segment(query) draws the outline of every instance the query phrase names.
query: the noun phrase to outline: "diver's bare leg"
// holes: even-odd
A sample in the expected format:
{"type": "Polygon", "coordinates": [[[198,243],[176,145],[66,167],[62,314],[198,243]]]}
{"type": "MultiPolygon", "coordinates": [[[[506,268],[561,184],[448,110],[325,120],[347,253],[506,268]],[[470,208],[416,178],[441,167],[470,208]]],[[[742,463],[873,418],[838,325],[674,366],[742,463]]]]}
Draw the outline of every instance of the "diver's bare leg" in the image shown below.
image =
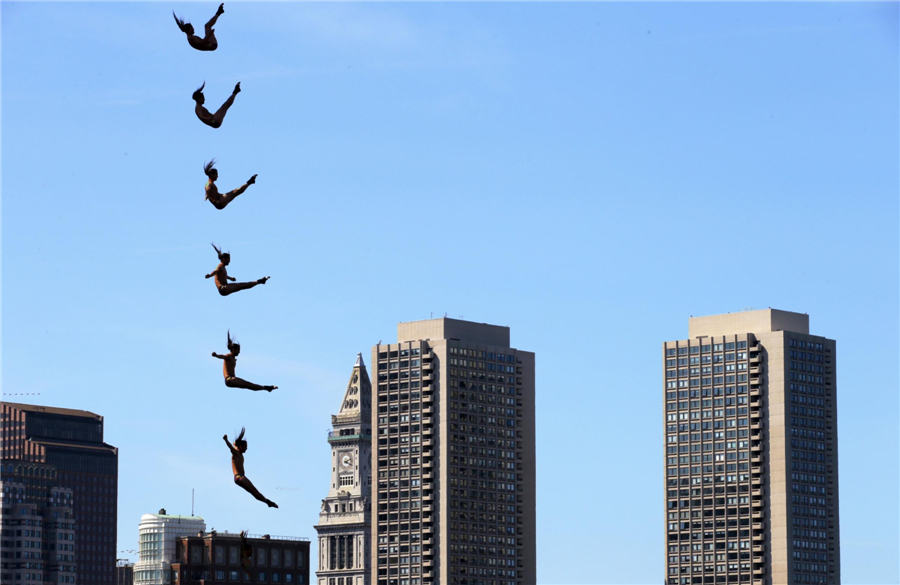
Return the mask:
{"type": "Polygon", "coordinates": [[[238,291],[250,289],[260,284],[264,284],[268,277],[257,281],[241,283],[229,283],[220,288],[219,291],[222,296],[226,296],[238,291]]]}
{"type": "Polygon", "coordinates": [[[219,16],[224,13],[223,3],[219,7],[216,13],[205,25],[205,30],[207,37],[209,36],[213,27],[214,27],[219,16]]]}
{"type": "Polygon", "coordinates": [[[236,480],[237,484],[248,492],[256,499],[267,504],[268,506],[277,508],[278,505],[264,497],[246,476],[242,476],[236,480]]]}
{"type": "Polygon", "coordinates": [[[238,196],[246,191],[248,184],[245,184],[237,189],[228,192],[221,196],[219,203],[221,205],[220,210],[226,206],[238,196]]]}
{"type": "Polygon", "coordinates": [[[235,97],[240,91],[240,83],[238,83],[235,88],[235,90],[233,93],[213,115],[213,119],[216,124],[221,125],[228,110],[232,106],[234,102],[235,97]]]}
{"type": "Polygon", "coordinates": [[[246,389],[254,391],[271,391],[278,388],[270,385],[264,386],[255,384],[237,377],[233,377],[225,381],[226,386],[236,388],[246,389]]]}

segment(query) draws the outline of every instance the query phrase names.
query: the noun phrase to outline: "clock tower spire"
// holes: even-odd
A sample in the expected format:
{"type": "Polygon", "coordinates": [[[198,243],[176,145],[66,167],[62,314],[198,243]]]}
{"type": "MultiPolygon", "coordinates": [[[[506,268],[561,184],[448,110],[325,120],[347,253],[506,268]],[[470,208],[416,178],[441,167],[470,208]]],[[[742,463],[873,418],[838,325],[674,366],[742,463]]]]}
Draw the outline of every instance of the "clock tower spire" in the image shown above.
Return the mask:
{"type": "Polygon", "coordinates": [[[369,535],[371,522],[370,500],[371,488],[371,404],[372,388],[362,356],[358,354],[337,415],[332,415],[332,428],[327,439],[332,451],[332,464],[330,488],[327,496],[323,499],[317,531],[319,543],[319,569],[316,573],[318,585],[369,585],[371,568],[369,559],[370,551],[369,535]]]}

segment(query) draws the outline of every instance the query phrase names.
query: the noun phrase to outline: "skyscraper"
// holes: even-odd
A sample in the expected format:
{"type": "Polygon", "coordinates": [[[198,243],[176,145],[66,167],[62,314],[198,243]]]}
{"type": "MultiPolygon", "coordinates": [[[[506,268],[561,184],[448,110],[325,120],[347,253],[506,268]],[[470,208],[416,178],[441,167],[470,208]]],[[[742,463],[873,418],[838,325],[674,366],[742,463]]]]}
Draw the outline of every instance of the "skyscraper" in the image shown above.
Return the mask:
{"type": "Polygon", "coordinates": [[[509,328],[446,318],[398,324],[398,343],[372,347],[372,365],[377,386],[372,410],[373,444],[373,488],[372,585],[533,585],[536,581],[534,353],[510,348],[509,328]]]}
{"type": "Polygon", "coordinates": [[[72,506],[75,518],[74,562],[78,583],[102,585],[116,583],[116,542],[118,450],[103,441],[103,417],[87,411],[4,402],[0,407],[0,458],[50,464],[58,473],[54,484],[72,491],[72,506]]]}
{"type": "Polygon", "coordinates": [[[689,320],[689,339],[663,343],[663,354],[666,484],[666,581],[671,585],[706,583],[749,583],[753,585],[840,584],[840,554],[835,341],[809,333],[809,317],[804,314],[768,309],[694,318],[689,320]]]}
{"type": "Polygon", "coordinates": [[[331,417],[332,427],[327,438],[331,451],[330,489],[322,504],[317,530],[319,543],[319,569],[316,573],[318,585],[368,585],[370,581],[370,550],[369,546],[371,522],[371,402],[372,388],[362,355],[358,354],[349,382],[345,390],[338,414],[331,417]]]}

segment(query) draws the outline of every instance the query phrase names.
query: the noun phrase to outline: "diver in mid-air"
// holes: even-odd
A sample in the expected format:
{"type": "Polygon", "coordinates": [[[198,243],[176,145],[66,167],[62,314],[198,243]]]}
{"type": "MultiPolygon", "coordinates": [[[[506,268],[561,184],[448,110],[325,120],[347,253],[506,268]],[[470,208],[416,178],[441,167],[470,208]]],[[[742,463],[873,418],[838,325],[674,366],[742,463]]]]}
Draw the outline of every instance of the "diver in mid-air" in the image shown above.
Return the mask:
{"type": "MultiPolygon", "coordinates": [[[[264,497],[245,475],[244,466],[244,454],[247,449],[247,441],[243,438],[246,429],[242,428],[241,432],[236,438],[233,445],[228,439],[227,434],[222,437],[231,452],[234,483],[241,487],[260,501],[266,503],[269,507],[278,508],[277,504],[264,497]]],[[[242,532],[242,548],[247,547],[246,536],[242,532]]]]}
{"type": "Polygon", "coordinates": [[[224,13],[224,4],[221,3],[216,13],[206,24],[204,28],[206,35],[202,38],[196,36],[193,26],[189,23],[180,18],[173,12],[173,16],[180,30],[186,34],[188,42],[192,48],[202,51],[214,51],[217,47],[217,41],[213,27],[216,23],[218,17],[224,13]]]}
{"type": "Polygon", "coordinates": [[[212,357],[224,360],[223,369],[225,380],[225,385],[229,387],[236,388],[246,389],[254,391],[266,391],[270,392],[279,387],[271,385],[258,385],[242,379],[235,376],[236,359],[240,352],[240,344],[232,339],[229,330],[227,338],[227,346],[229,350],[228,354],[222,355],[212,352],[212,357]]]}
{"type": "Polygon", "coordinates": [[[252,282],[246,282],[240,283],[228,281],[237,281],[228,275],[226,266],[230,264],[230,253],[227,252],[223,253],[220,248],[212,244],[218,256],[220,263],[213,271],[205,276],[206,279],[214,277],[216,286],[220,295],[227,296],[235,292],[252,288],[261,284],[265,284],[270,277],[264,277],[252,282]]]}
{"type": "Polygon", "coordinates": [[[257,175],[255,174],[244,184],[237,189],[221,194],[216,187],[215,182],[218,178],[218,170],[214,168],[215,162],[214,158],[204,165],[204,172],[207,176],[208,180],[205,186],[205,199],[210,201],[217,209],[222,210],[238,196],[245,192],[249,186],[255,184],[257,175]]]}
{"type": "Polygon", "coordinates": [[[192,98],[195,102],[195,112],[200,121],[213,128],[218,128],[222,125],[225,116],[229,108],[233,105],[235,97],[241,91],[240,82],[237,83],[232,94],[213,115],[202,105],[205,103],[205,97],[202,91],[205,87],[205,81],[192,95],[192,98]]]}

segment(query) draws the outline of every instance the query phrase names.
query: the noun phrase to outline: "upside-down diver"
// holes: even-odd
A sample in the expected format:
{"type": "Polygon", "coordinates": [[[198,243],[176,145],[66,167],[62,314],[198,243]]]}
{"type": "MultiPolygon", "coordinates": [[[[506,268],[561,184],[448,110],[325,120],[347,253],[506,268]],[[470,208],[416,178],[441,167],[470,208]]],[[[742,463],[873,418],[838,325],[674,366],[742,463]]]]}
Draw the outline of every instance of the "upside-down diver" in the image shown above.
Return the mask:
{"type": "Polygon", "coordinates": [[[201,38],[195,35],[193,26],[189,23],[180,18],[173,12],[173,16],[180,30],[186,34],[190,46],[201,51],[214,51],[217,47],[217,41],[213,27],[216,23],[219,16],[224,13],[224,4],[221,3],[216,13],[206,24],[204,28],[205,36],[201,38]]]}

